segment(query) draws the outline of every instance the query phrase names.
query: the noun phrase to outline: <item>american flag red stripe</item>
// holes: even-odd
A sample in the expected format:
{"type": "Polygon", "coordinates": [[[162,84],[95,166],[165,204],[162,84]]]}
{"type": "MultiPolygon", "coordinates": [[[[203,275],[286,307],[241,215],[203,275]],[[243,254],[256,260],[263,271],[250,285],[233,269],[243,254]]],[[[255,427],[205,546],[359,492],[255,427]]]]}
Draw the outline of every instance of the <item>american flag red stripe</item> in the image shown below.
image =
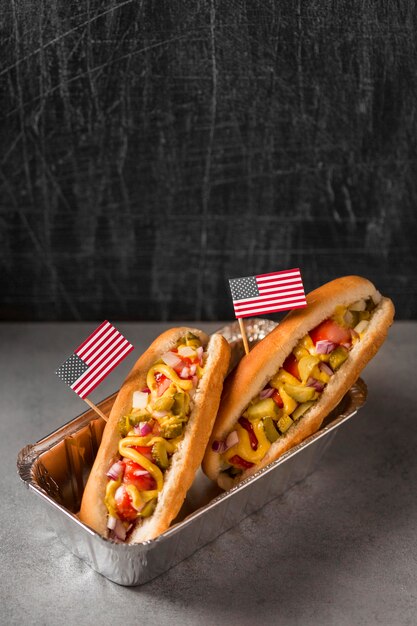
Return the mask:
{"type": "Polygon", "coordinates": [[[233,302],[236,317],[239,318],[305,307],[306,305],[305,293],[299,268],[290,270],[230,280],[233,302]]]}
{"type": "Polygon", "coordinates": [[[80,379],[78,384],[72,387],[75,392],[82,398],[87,397],[102,381],[120,362],[126,356],[134,349],[125,339],[122,346],[117,351],[112,353],[104,362],[100,362],[97,366],[93,367],[88,370],[89,375],[83,379],[84,375],[80,379]]]}
{"type": "Polygon", "coordinates": [[[108,329],[111,324],[106,320],[105,320],[97,328],[90,336],[86,338],[84,342],[77,348],[75,352],[80,351],[88,344],[92,342],[92,338],[96,338],[106,329],[108,329]]]}
{"type": "Polygon", "coordinates": [[[124,336],[109,322],[105,321],[82,343],[58,370],[57,374],[84,400],[102,381],[134,348],[124,336]]]}
{"type": "Polygon", "coordinates": [[[70,387],[82,398],[86,398],[120,362],[128,353],[134,349],[132,345],[120,334],[118,330],[107,321],[106,321],[98,327],[94,333],[75,350],[75,353],[86,363],[90,366],[70,387]]]}

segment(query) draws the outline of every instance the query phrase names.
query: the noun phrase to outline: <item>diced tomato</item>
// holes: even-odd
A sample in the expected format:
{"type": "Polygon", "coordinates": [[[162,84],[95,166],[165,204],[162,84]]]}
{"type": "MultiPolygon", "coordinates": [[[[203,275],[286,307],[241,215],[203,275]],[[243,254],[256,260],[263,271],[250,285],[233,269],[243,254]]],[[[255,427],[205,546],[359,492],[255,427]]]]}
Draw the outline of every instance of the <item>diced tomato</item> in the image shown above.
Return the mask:
{"type": "Polygon", "coordinates": [[[131,446],[132,448],[147,458],[147,459],[152,460],[152,446],[131,446]]]}
{"type": "Polygon", "coordinates": [[[124,484],[130,484],[135,486],[140,491],[144,491],[156,489],[156,481],[149,473],[143,474],[144,469],[138,464],[130,460],[126,460],[126,466],[123,481],[124,484]]]}
{"type": "Polygon", "coordinates": [[[122,485],[118,487],[115,493],[115,500],[118,514],[122,521],[132,521],[137,518],[137,513],[136,509],[132,506],[130,497],[125,487],[122,485]]]}
{"type": "Polygon", "coordinates": [[[155,378],[155,380],[158,386],[162,384],[167,378],[164,374],[160,372],[156,372],[154,376],[155,378]]]}
{"type": "Polygon", "coordinates": [[[272,396],[271,396],[274,401],[278,406],[279,408],[283,408],[284,404],[282,399],[278,391],[279,390],[275,390],[272,396]]]}
{"type": "Polygon", "coordinates": [[[248,433],[251,447],[254,450],[256,450],[258,446],[258,441],[254,431],[252,425],[248,419],[242,416],[238,420],[240,424],[248,433]]]}
{"type": "Polygon", "coordinates": [[[229,459],[229,463],[241,469],[248,469],[254,466],[254,463],[245,460],[238,455],[235,455],[229,459]]]}
{"type": "Polygon", "coordinates": [[[351,344],[351,335],[350,330],[341,326],[331,319],[327,319],[309,332],[311,338],[314,344],[320,341],[324,340],[332,342],[336,344],[351,344]]]}
{"type": "Polygon", "coordinates": [[[300,378],[297,359],[293,353],[291,353],[286,359],[283,364],[283,369],[299,380],[301,380],[300,378]]]}

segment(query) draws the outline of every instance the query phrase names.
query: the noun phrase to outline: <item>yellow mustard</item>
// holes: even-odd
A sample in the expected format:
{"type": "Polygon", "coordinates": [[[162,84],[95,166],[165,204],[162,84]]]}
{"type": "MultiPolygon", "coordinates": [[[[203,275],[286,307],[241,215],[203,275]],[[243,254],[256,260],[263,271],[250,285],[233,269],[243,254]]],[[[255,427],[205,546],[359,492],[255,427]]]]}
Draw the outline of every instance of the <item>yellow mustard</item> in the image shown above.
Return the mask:
{"type": "Polygon", "coordinates": [[[271,444],[265,434],[261,418],[256,420],[250,420],[258,442],[258,446],[256,450],[252,449],[248,432],[239,424],[237,424],[235,429],[237,432],[239,439],[238,443],[233,446],[223,455],[227,462],[233,455],[238,455],[249,462],[256,463],[260,462],[267,452],[271,444]]]}
{"type": "Polygon", "coordinates": [[[157,385],[155,379],[155,373],[159,373],[163,374],[172,381],[175,385],[181,389],[186,390],[190,390],[193,388],[193,384],[192,380],[181,379],[176,373],[173,369],[165,364],[157,364],[152,366],[148,372],[146,381],[148,388],[152,391],[157,391],[157,385]]]}
{"type": "Polygon", "coordinates": [[[105,504],[109,512],[110,516],[117,517],[117,509],[115,499],[115,493],[117,489],[121,484],[120,480],[114,481],[116,480],[109,480],[106,487],[105,500],[105,504]]]}
{"type": "Polygon", "coordinates": [[[129,446],[140,445],[135,441],[142,438],[130,437],[126,437],[119,442],[119,454],[123,457],[127,458],[137,463],[147,470],[155,480],[157,484],[157,490],[161,491],[163,487],[163,475],[158,466],[153,463],[143,455],[136,450],[133,449],[129,446]]]}

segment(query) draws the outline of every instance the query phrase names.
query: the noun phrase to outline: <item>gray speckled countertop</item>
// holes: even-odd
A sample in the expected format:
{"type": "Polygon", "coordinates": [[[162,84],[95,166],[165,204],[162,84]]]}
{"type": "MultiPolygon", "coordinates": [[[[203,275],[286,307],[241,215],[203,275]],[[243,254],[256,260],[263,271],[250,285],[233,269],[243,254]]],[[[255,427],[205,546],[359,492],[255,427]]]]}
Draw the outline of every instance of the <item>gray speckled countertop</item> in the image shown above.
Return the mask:
{"type": "MultiPolygon", "coordinates": [[[[281,497],[157,579],[137,588],[121,587],[100,576],[64,548],[46,519],[43,503],[24,488],[16,473],[16,456],[24,445],[38,440],[84,410],[83,402],[54,375],[55,369],[93,328],[93,323],[0,324],[1,412],[1,472],[2,480],[0,586],[1,621],[5,624],[91,624],[208,625],[292,624],[297,625],[415,625],[417,617],[417,504],[415,481],[417,466],[417,433],[414,395],[417,364],[416,322],[396,322],[384,347],[361,375],[368,385],[368,401],[358,414],[342,428],[315,473],[281,497]]],[[[92,395],[96,401],[114,391],[141,349],[168,324],[118,324],[137,349],[92,395]]],[[[201,324],[202,329],[213,330],[220,324],[201,324]]]]}

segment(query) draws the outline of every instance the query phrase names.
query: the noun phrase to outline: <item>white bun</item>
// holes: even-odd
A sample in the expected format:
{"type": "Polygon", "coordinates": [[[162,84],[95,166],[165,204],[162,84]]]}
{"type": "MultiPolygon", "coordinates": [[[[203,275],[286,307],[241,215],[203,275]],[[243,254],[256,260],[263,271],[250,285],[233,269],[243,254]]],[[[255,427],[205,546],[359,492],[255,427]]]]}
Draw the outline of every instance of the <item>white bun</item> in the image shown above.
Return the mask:
{"type": "Polygon", "coordinates": [[[196,472],[201,462],[218,408],[224,379],[226,375],[230,358],[230,346],[222,336],[215,334],[210,337],[198,329],[182,327],[169,330],[160,335],[138,360],[124,382],[117,396],[104,431],[100,446],[83,495],[79,516],[81,520],[102,535],[107,537],[107,509],[104,503],[104,498],[107,482],[106,474],[113,459],[118,456],[118,445],[120,438],[118,430],[119,419],[131,410],[133,391],[145,387],[147,371],[163,353],[173,348],[185,333],[191,332],[200,338],[208,353],[204,375],[200,380],[194,399],[194,405],[186,426],[184,438],[173,456],[171,465],[164,475],[164,486],[159,496],[157,505],[152,516],[138,523],[130,535],[128,543],[138,543],[154,538],[166,530],[179,511],[196,472]]]}
{"type": "Polygon", "coordinates": [[[394,308],[392,301],[388,298],[382,297],[371,282],[359,276],[346,276],[332,281],[306,295],[307,307],[295,310],[288,314],[280,324],[245,356],[225,382],[220,408],[203,461],[203,469],[210,478],[218,482],[220,487],[227,489],[272,462],[289,449],[319,429],[325,417],[338,403],[358,377],[362,369],[376,353],[386,337],[388,329],[393,320],[394,308]],[[337,305],[349,305],[358,300],[370,297],[371,296],[376,306],[369,325],[361,341],[357,343],[351,351],[347,360],[326,386],[320,398],[309,411],[272,445],[263,460],[234,479],[221,471],[221,455],[212,451],[211,447],[214,440],[223,440],[233,428],[251,400],[259,393],[278,370],[299,341],[311,330],[334,313],[337,305]]]}

